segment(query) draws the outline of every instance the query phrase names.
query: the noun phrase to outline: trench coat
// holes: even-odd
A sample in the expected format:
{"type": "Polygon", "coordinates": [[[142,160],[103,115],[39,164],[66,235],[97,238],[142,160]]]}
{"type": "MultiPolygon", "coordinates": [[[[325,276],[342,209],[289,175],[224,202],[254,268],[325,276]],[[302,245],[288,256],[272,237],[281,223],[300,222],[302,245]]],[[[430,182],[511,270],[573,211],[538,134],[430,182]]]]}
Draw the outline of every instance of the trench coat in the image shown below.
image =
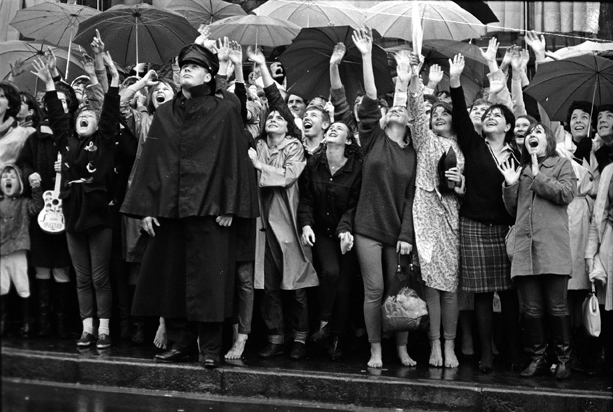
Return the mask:
{"type": "Polygon", "coordinates": [[[312,253],[310,247],[302,245],[297,225],[297,214],[299,199],[298,179],[306,165],[303,146],[299,139],[287,136],[277,147],[269,148],[264,139],[257,139],[256,144],[258,158],[262,163],[262,169],[258,174],[258,183],[260,191],[260,203],[261,217],[257,219],[257,230],[254,287],[258,289],[264,289],[264,268],[266,237],[265,231],[271,230],[278,242],[283,253],[283,276],[280,288],[284,290],[292,290],[315,286],[319,284],[317,274],[312,264],[312,253]]]}
{"type": "Polygon", "coordinates": [[[530,166],[524,167],[517,183],[510,186],[503,185],[503,200],[508,213],[515,217],[514,252],[511,269],[511,277],[547,274],[571,275],[571,258],[568,214],[567,207],[574,198],[576,190],[576,179],[569,159],[555,156],[546,158],[540,165],[538,174],[534,178],[530,166]]]}

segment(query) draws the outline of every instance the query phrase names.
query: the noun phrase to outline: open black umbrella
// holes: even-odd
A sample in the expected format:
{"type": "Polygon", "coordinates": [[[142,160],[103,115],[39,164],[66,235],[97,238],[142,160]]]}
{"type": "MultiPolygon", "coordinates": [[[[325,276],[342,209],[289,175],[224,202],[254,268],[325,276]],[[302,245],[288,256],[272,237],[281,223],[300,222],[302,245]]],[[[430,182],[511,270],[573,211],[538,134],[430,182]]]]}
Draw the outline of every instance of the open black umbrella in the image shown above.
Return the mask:
{"type": "Polygon", "coordinates": [[[568,109],[573,101],[587,101],[597,106],[607,103],[611,103],[613,99],[613,61],[590,54],[586,54],[562,60],[543,63],[539,65],[537,72],[524,92],[533,97],[539,102],[552,120],[565,121],[568,109]]]}
{"type": "Polygon", "coordinates": [[[483,1],[470,0],[468,1],[460,1],[454,0],[454,2],[477,18],[480,21],[484,24],[493,23],[499,21],[497,17],[493,12],[489,6],[483,1]]]}
{"type": "MultiPolygon", "coordinates": [[[[358,93],[364,91],[362,65],[362,57],[351,37],[354,29],[349,26],[334,26],[332,27],[323,27],[303,28],[294,41],[279,58],[285,69],[287,80],[287,92],[309,99],[319,95],[328,96],[330,91],[329,62],[335,45],[340,42],[344,43],[347,51],[339,68],[340,75],[345,88],[348,101],[353,101],[358,93]]],[[[373,44],[372,57],[376,87],[379,94],[384,94],[395,90],[387,62],[386,52],[377,44],[373,44]]],[[[376,42],[379,33],[373,33],[376,42]]]]}

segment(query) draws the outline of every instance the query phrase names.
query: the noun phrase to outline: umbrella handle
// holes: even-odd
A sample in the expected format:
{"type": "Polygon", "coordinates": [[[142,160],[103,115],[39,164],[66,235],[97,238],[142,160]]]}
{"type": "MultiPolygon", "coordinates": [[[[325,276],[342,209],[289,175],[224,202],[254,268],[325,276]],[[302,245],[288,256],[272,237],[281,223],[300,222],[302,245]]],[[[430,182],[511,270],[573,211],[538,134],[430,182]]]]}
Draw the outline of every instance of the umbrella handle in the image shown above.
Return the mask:
{"type": "Polygon", "coordinates": [[[66,81],[68,81],[69,70],[69,66],[71,54],[71,50],[73,34],[73,31],[71,30],[69,42],[68,54],[67,59],[66,65],[65,76],[66,81]]]}

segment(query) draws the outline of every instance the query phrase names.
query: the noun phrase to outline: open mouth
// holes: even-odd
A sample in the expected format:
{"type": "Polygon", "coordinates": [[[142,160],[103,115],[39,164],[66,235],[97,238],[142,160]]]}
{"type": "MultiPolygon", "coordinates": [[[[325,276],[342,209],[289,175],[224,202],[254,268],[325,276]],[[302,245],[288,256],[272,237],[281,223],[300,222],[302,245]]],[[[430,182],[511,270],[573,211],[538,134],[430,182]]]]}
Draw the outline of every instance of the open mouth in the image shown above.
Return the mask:
{"type": "Polygon", "coordinates": [[[79,122],[79,126],[83,128],[89,127],[88,126],[89,124],[87,120],[82,120],[79,122]]]}
{"type": "Polygon", "coordinates": [[[538,147],[539,143],[537,139],[530,139],[529,142],[530,147],[534,148],[538,147]]]}
{"type": "Polygon", "coordinates": [[[433,124],[436,126],[442,126],[446,124],[446,122],[442,121],[437,121],[433,124]]]}
{"type": "Polygon", "coordinates": [[[10,190],[13,186],[12,182],[8,181],[6,183],[5,181],[4,187],[5,185],[5,189],[10,190]]]}
{"type": "Polygon", "coordinates": [[[494,127],[498,124],[494,121],[489,121],[485,123],[486,126],[490,126],[494,127]]]}
{"type": "Polygon", "coordinates": [[[165,101],[166,100],[164,95],[160,95],[156,96],[156,101],[159,103],[161,103],[165,101]]]}

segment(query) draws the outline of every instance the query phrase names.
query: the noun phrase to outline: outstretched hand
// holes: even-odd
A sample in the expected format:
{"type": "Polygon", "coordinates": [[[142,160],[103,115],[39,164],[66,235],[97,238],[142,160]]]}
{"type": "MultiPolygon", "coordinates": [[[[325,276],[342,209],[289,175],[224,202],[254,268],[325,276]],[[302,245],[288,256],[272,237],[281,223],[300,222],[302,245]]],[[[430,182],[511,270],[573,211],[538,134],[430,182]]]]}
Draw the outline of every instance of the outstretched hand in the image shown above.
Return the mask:
{"type": "Polygon", "coordinates": [[[531,47],[535,55],[537,63],[545,59],[546,42],[544,37],[542,34],[539,38],[535,31],[527,31],[525,35],[525,41],[527,45],[531,47]]]}
{"type": "Polygon", "coordinates": [[[96,35],[90,45],[95,55],[101,55],[105,50],[105,45],[101,38],[101,36],[97,28],[96,31],[96,35]]]}
{"type": "Polygon", "coordinates": [[[363,56],[372,52],[372,33],[370,29],[366,27],[364,27],[353,31],[352,39],[357,48],[363,56]]]}
{"type": "Polygon", "coordinates": [[[495,62],[497,53],[499,47],[499,43],[495,37],[492,37],[489,42],[487,50],[484,52],[480,49],[483,58],[488,62],[495,62]]]}
{"type": "Polygon", "coordinates": [[[49,66],[39,58],[32,61],[32,65],[34,70],[30,72],[40,79],[46,84],[53,83],[53,78],[50,71],[49,66]]]}
{"type": "Polygon", "coordinates": [[[449,60],[449,67],[450,65],[449,72],[450,78],[457,78],[459,79],[465,67],[465,59],[463,55],[461,54],[457,54],[459,55],[454,56],[454,58],[449,60]]]}
{"type": "Polygon", "coordinates": [[[204,24],[201,24],[198,29],[198,31],[200,34],[194,41],[194,43],[198,44],[208,49],[213,52],[217,52],[215,45],[215,40],[209,39],[210,34],[210,30],[208,26],[204,24]]]}
{"type": "Polygon", "coordinates": [[[429,71],[428,80],[429,83],[435,83],[437,84],[441,82],[443,78],[443,71],[441,67],[437,64],[435,64],[430,67],[429,71]]]}
{"type": "Polygon", "coordinates": [[[514,167],[514,162],[511,158],[502,163],[498,165],[498,168],[505,178],[506,186],[512,186],[518,181],[520,176],[521,166],[514,167]]]}
{"type": "Polygon", "coordinates": [[[229,47],[229,58],[232,63],[236,66],[242,66],[243,56],[242,46],[236,41],[231,41],[229,47]]]}
{"type": "Polygon", "coordinates": [[[486,74],[489,80],[490,88],[490,94],[498,93],[503,90],[506,84],[506,77],[503,71],[499,69],[498,71],[486,74]]]}
{"type": "Polygon", "coordinates": [[[247,52],[248,59],[260,66],[265,66],[266,62],[265,57],[260,48],[256,48],[248,45],[247,52]]]}
{"type": "Polygon", "coordinates": [[[217,40],[217,46],[216,44],[218,60],[221,62],[225,62],[229,60],[230,48],[228,37],[224,36],[223,40],[221,38],[217,40]]]}
{"type": "Polygon", "coordinates": [[[330,60],[330,65],[339,65],[341,62],[346,52],[346,48],[344,44],[345,43],[339,42],[334,46],[332,54],[330,60]]]}
{"type": "Polygon", "coordinates": [[[397,71],[398,79],[402,82],[406,84],[410,81],[412,74],[411,64],[412,62],[411,57],[409,51],[405,50],[400,50],[395,53],[394,57],[396,61],[397,65],[397,71]]]}

